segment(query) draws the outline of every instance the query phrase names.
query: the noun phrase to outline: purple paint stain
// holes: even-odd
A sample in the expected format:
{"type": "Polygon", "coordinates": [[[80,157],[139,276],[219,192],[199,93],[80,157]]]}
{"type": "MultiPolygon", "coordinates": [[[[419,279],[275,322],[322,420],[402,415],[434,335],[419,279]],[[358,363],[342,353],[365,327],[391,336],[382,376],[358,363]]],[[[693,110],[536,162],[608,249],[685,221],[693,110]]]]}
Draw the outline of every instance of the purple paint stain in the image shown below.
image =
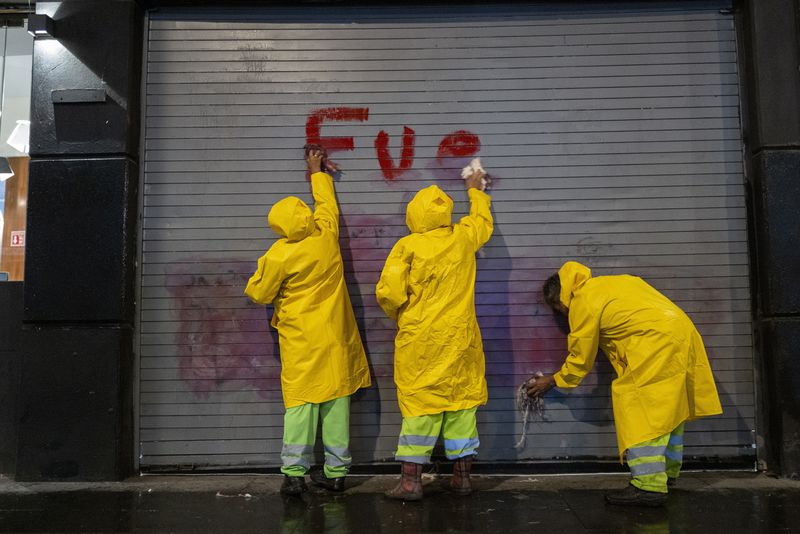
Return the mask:
{"type": "Polygon", "coordinates": [[[176,344],[180,378],[198,398],[208,398],[211,392],[222,391],[255,390],[260,397],[273,400],[281,398],[280,368],[276,361],[276,335],[270,331],[263,308],[250,304],[242,293],[250,270],[256,262],[232,262],[221,264],[190,258],[167,268],[167,285],[172,298],[171,308],[179,322],[173,339],[176,344]],[[220,305],[220,299],[227,301],[226,307],[220,305]],[[233,304],[241,307],[230,308],[233,304]]]}
{"type": "Polygon", "coordinates": [[[349,257],[345,257],[345,270],[350,270],[351,266],[350,261],[357,261],[375,257],[375,251],[385,259],[393,245],[399,238],[408,233],[404,214],[380,215],[349,214],[342,216],[341,227],[347,231],[342,233],[345,237],[340,242],[340,247],[345,251],[349,252],[349,257]]]}
{"type": "MultiPolygon", "coordinates": [[[[426,167],[436,184],[445,187],[445,186],[458,184],[458,187],[463,187],[464,180],[461,175],[461,172],[464,167],[468,166],[473,158],[469,157],[448,156],[440,159],[436,159],[429,162],[426,167]]],[[[502,178],[495,173],[489,168],[487,168],[488,177],[492,180],[487,192],[491,193],[491,187],[497,187],[501,182],[502,178]]]]}

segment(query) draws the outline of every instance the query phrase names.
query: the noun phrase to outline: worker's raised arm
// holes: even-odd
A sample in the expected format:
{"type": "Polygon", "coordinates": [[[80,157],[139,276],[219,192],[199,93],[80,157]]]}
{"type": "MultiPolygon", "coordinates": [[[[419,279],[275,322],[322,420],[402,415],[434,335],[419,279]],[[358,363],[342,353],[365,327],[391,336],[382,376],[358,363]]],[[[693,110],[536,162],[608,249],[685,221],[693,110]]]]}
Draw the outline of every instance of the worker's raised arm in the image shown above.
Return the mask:
{"type": "Polygon", "coordinates": [[[568,337],[568,349],[569,353],[561,368],[553,377],[557,386],[564,388],[572,388],[578,386],[593,367],[598,351],[600,327],[599,320],[599,313],[577,298],[573,298],[569,312],[570,333],[568,337]]]}
{"type": "Polygon", "coordinates": [[[333,232],[338,238],[339,228],[339,212],[336,200],[332,177],[323,170],[325,156],[323,150],[309,149],[306,158],[308,169],[311,174],[312,193],[315,200],[314,218],[318,226],[333,232]]]}
{"type": "Polygon", "coordinates": [[[491,214],[491,199],[488,194],[475,188],[469,188],[468,193],[470,201],[470,213],[461,219],[458,225],[466,231],[472,242],[476,252],[488,241],[493,232],[493,218],[491,214]]]}
{"type": "Polygon", "coordinates": [[[312,193],[315,201],[314,218],[318,226],[323,227],[331,231],[338,237],[339,229],[339,209],[336,201],[332,177],[324,172],[316,172],[311,175],[312,193]]]}

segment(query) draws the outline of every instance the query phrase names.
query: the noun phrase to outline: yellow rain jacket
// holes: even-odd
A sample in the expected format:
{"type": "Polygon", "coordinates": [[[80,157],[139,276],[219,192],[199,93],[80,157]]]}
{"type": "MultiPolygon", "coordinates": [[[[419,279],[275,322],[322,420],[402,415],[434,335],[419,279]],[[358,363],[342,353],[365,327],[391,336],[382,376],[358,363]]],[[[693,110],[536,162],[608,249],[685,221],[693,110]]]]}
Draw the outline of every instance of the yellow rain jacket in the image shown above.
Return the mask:
{"type": "Polygon", "coordinates": [[[268,221],[271,228],[281,236],[259,260],[257,269],[247,284],[245,294],[258,304],[274,304],[272,326],[278,329],[282,369],[281,379],[284,402],[287,408],[309,403],[321,403],[351,394],[360,388],[370,386],[370,377],[364,350],[343,276],[343,266],[338,241],[338,210],[331,176],[324,173],[314,173],[311,178],[315,207],[314,214],[300,198],[288,197],[276,203],[269,212],[268,221]]]}
{"type": "Polygon", "coordinates": [[[576,262],[568,262],[558,271],[561,287],[560,301],[569,309],[568,357],[560,370],[554,376],[557,386],[565,388],[576,387],[591,370],[599,348],[607,355],[618,376],[612,383],[612,399],[620,456],[630,447],[667,433],[686,420],[723,413],[702,338],[687,315],[667,298],[640,278],[626,275],[591,277],[590,269],[576,262]]]}
{"type": "Polygon", "coordinates": [[[470,408],[487,403],[487,394],[483,346],[475,311],[474,288],[476,273],[476,253],[492,234],[493,226],[489,195],[473,188],[468,190],[471,206],[469,215],[462,218],[458,224],[452,225],[453,200],[435,185],[419,191],[407,207],[406,222],[412,233],[398,241],[388,257],[376,288],[377,301],[388,316],[398,323],[398,331],[395,341],[395,379],[401,413],[405,417],[418,416],[470,408]]]}

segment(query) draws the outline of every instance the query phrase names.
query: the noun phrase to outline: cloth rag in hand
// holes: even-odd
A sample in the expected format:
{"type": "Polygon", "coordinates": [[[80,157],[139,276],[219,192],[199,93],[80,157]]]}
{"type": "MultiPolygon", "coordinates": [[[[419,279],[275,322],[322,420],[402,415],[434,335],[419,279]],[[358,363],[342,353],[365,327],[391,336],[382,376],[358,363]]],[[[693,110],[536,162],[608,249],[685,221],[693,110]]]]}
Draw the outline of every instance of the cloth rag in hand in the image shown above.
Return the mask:
{"type": "MultiPolygon", "coordinates": [[[[529,420],[536,420],[543,421],[545,408],[543,397],[529,397],[527,393],[527,380],[518,387],[515,402],[516,406],[522,418],[522,432],[520,438],[513,448],[520,449],[525,447],[527,436],[527,429],[529,420]]],[[[544,376],[542,372],[538,371],[534,376],[538,378],[544,376]]]]}
{"type": "MultiPolygon", "coordinates": [[[[467,166],[462,169],[461,174],[462,178],[466,180],[476,172],[482,172],[485,174],[487,173],[481,164],[480,158],[473,158],[467,166]]],[[[485,175],[481,180],[481,191],[485,190],[490,181],[489,181],[485,175]]]]}

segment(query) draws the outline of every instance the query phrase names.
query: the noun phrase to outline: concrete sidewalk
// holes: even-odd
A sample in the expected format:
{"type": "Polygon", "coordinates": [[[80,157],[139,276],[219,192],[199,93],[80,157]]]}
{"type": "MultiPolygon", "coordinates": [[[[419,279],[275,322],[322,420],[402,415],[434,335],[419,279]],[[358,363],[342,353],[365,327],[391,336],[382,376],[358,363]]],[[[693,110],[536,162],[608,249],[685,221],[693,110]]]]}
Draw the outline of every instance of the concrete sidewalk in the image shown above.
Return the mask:
{"type": "Polygon", "coordinates": [[[381,494],[396,481],[396,476],[350,476],[344,494],[330,494],[314,488],[300,498],[283,498],[278,492],[282,478],[274,475],[221,475],[141,476],[117,483],[20,483],[0,478],[0,532],[218,532],[222,533],[255,532],[303,533],[308,532],[365,533],[424,532],[522,532],[558,529],[560,533],[583,532],[632,532],[655,533],[682,532],[800,532],[800,482],[771,478],[762,474],[735,472],[686,473],[670,495],[668,505],[662,509],[619,508],[604,504],[603,491],[625,487],[628,475],[475,476],[475,494],[460,498],[441,490],[436,476],[425,477],[426,499],[419,503],[405,503],[386,500],[381,494]]]}

